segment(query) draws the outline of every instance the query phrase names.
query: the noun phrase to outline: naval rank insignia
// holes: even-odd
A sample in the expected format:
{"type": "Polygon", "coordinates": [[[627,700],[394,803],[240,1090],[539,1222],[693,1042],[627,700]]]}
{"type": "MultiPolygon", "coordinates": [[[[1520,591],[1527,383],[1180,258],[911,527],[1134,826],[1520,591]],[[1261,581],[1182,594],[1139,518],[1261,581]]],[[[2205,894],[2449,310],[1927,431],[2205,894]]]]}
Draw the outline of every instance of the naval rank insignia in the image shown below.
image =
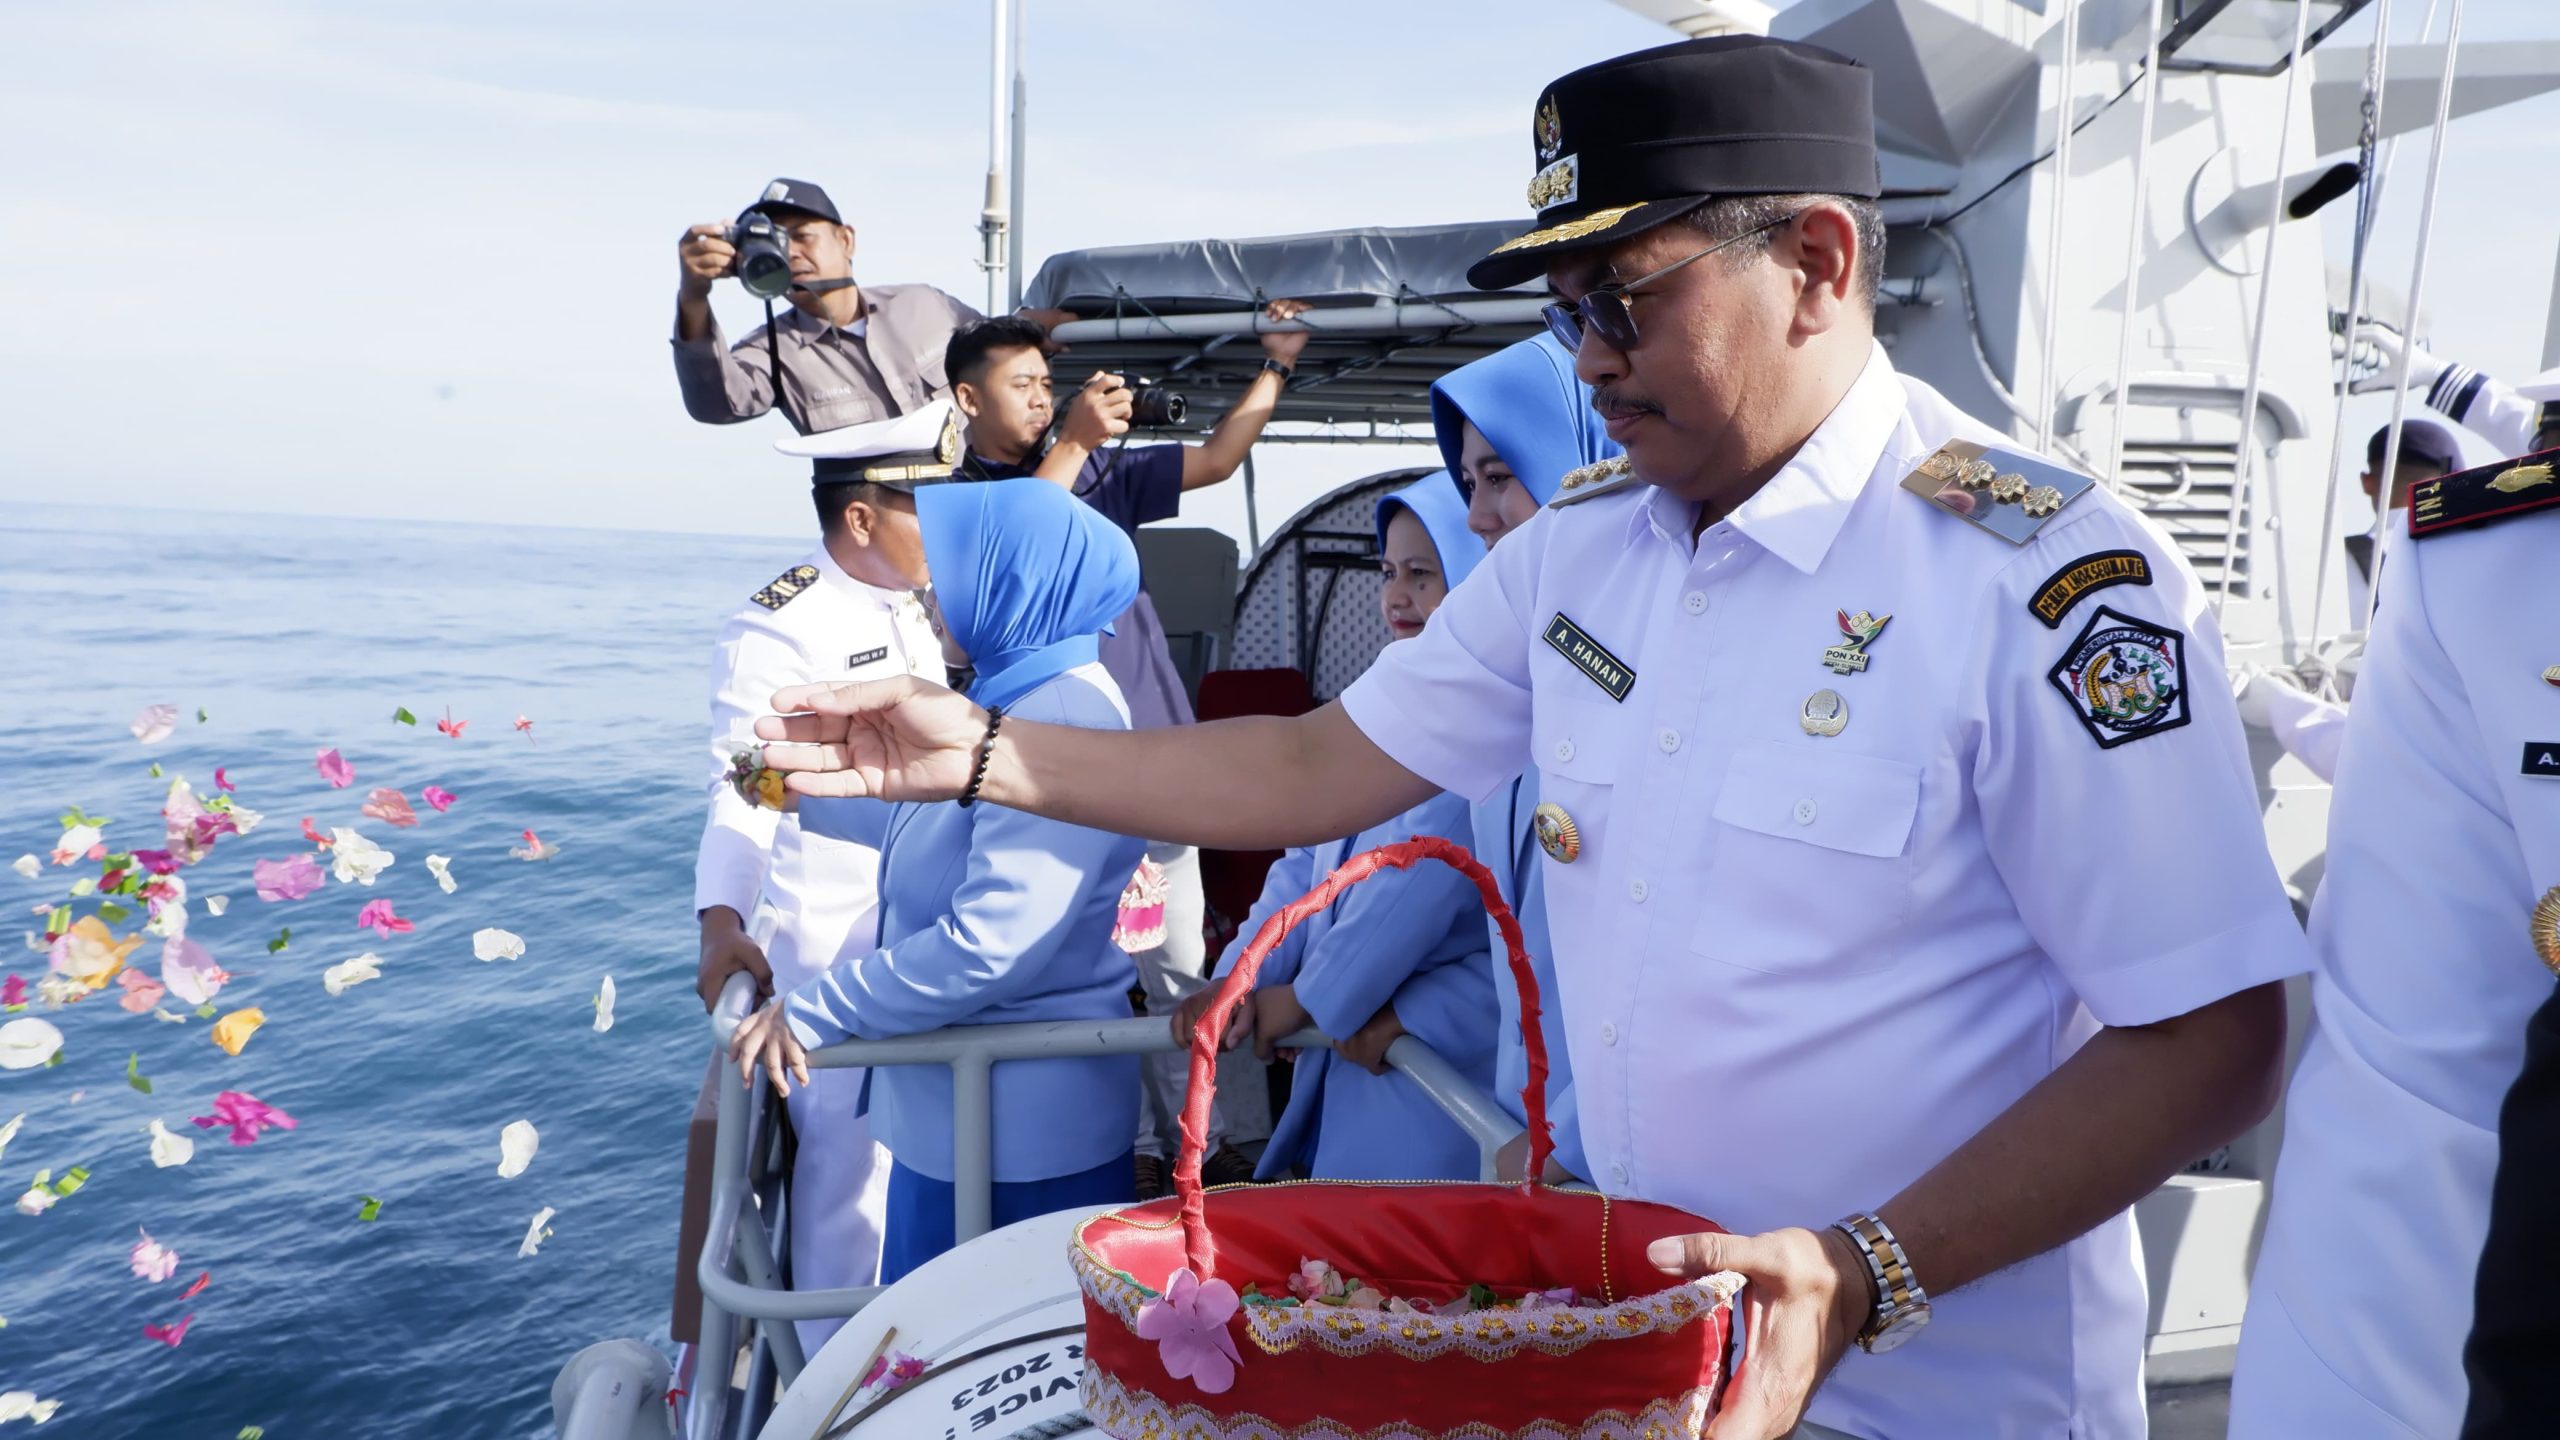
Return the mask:
{"type": "Polygon", "coordinates": [[[778,610],[818,580],[819,572],[814,566],[800,565],[784,572],[751,596],[752,602],[769,610],[778,610]]]}
{"type": "Polygon", "coordinates": [[[2411,488],[2408,533],[2413,539],[2498,520],[2560,505],[2560,448],[2421,481],[2411,488]]]}
{"type": "Polygon", "coordinates": [[[1556,612],[1543,633],[1545,641],[1617,702],[1623,702],[1636,679],[1636,673],[1560,612],[1556,612]]]}
{"type": "Polygon", "coordinates": [[[1940,508],[2019,546],[2028,543],[2053,516],[2096,484],[2093,479],[2030,456],[1988,447],[1974,441],[1952,440],[1922,460],[1902,482],[1902,487],[1927,499],[1940,508]]]}
{"type": "Polygon", "coordinates": [[[2189,721],[2185,667],[2185,638],[2182,633],[2142,621],[2101,606],[2048,674],[2052,684],[2066,698],[2100,749],[2111,749],[2155,733],[2183,726],[2189,721]]]}
{"type": "Polygon", "coordinates": [[[1870,658],[1865,649],[1884,629],[1892,616],[1877,617],[1863,609],[1853,614],[1844,609],[1837,612],[1837,622],[1844,643],[1827,648],[1822,654],[1822,663],[1836,674],[1845,675],[1862,672],[1868,667],[1870,658]]]}

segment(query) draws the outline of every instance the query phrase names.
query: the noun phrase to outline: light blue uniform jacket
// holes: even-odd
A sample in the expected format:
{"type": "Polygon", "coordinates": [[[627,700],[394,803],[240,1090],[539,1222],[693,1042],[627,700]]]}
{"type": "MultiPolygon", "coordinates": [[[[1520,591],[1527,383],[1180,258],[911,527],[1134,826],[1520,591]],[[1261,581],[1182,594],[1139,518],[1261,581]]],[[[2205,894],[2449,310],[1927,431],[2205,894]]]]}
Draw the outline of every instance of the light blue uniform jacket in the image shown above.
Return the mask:
{"type": "MultiPolygon", "coordinates": [[[[1299,926],[1264,963],[1262,985],[1291,984],[1317,1027],[1335,1038],[1349,1037],[1391,1001],[1405,1029],[1451,1063],[1472,1085],[1491,1086],[1497,1009],[1488,965],[1484,911],[1471,882],[1435,860],[1404,870],[1382,869],[1299,926]]],[[[1476,1145],[1416,1085],[1398,1073],[1376,1076],[1328,1049],[1299,1052],[1289,1100],[1256,1173],[1275,1179],[1293,1162],[1323,1179],[1474,1179],[1480,1171],[1476,1145]]],[[[1287,851],[1272,867],[1259,900],[1217,968],[1226,975],[1265,922],[1355,854],[1424,833],[1463,842],[1468,819],[1465,801],[1443,794],[1351,839],[1287,851]]]]}
{"type": "MultiPolygon", "coordinates": [[[[1548,1063],[1547,1110],[1554,1138],[1556,1161],[1579,1178],[1590,1175],[1581,1139],[1547,922],[1543,881],[1544,856],[1532,833],[1531,820],[1539,799],[1536,773],[1532,770],[1471,808],[1472,851],[1495,875],[1522,928],[1541,996],[1541,1023],[1548,1063]]],[[[1486,919],[1492,958],[1491,979],[1500,1011],[1493,1088],[1501,1107],[1525,1125],[1524,1093],[1528,1077],[1527,1052],[1521,1029],[1519,999],[1499,934],[1486,919]]]]}
{"type": "MultiPolygon", "coordinates": [[[[1144,851],[1144,842],[988,804],[889,805],[867,800],[803,800],[799,813],[805,831],[880,847],[880,947],[838,958],[825,972],[784,996],[787,1016],[803,1045],[907,1035],[950,1026],[1129,1017],[1134,961],[1110,941],[1118,903],[1144,851]]],[[[1129,1151],[1137,1122],[1139,1073],[1136,1055],[1004,1062],[993,1071],[994,1177],[998,1182],[1035,1181],[1086,1171],[1129,1151]]],[[[872,1073],[871,1110],[877,1137],[900,1163],[933,1179],[952,1180],[952,1072],[935,1065],[880,1067],[872,1073]]],[[[1008,707],[1008,717],[1102,729],[1127,728],[1116,690],[1098,665],[1086,664],[1052,678],[1008,707]]]]}

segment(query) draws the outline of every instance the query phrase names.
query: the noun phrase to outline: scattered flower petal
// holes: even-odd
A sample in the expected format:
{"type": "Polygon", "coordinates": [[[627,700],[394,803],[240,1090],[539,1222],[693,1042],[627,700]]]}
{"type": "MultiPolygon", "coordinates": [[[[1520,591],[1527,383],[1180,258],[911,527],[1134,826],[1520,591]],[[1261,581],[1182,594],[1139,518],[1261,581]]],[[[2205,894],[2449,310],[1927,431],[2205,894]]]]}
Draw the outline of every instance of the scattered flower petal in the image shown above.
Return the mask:
{"type": "Polygon", "coordinates": [[[380,958],[369,951],[327,968],[322,977],[325,991],[333,997],[342,995],[347,988],[380,977],[380,958]]]}
{"type": "Polygon", "coordinates": [[[11,974],[0,980],[0,1009],[14,1010],[24,1007],[26,996],[26,985],[22,976],[11,974]]]}
{"type": "Polygon", "coordinates": [[[544,843],[533,830],[527,828],[522,833],[526,842],[524,846],[511,848],[509,853],[515,858],[530,862],[547,861],[558,853],[559,846],[544,843]]]}
{"type": "Polygon", "coordinates": [[[191,939],[180,937],[167,942],[162,952],[160,978],[167,991],[189,1006],[208,1005],[231,977],[214,960],[208,951],[191,939]]]}
{"type": "Polygon", "coordinates": [[[59,1198],[45,1184],[50,1172],[40,1172],[35,1182],[17,1199],[15,1207],[19,1214],[31,1217],[42,1215],[57,1203],[59,1198]]]}
{"type": "Polygon", "coordinates": [[[484,962],[519,959],[526,951],[522,938],[502,928],[490,927],[476,931],[472,937],[475,957],[484,962]]]}
{"type": "Polygon", "coordinates": [[[156,1007],[168,990],[162,982],[137,969],[128,969],[119,974],[119,982],[125,992],[121,999],[121,1007],[130,1013],[146,1013],[156,1007]]]}
{"type": "Polygon", "coordinates": [[[211,1035],[212,1041],[232,1057],[237,1057],[252,1037],[267,1021],[261,1008],[249,1007],[231,1012],[221,1017],[212,1028],[211,1035]]]}
{"type": "Polygon", "coordinates": [[[12,1142],[22,1126],[25,1116],[24,1112],[20,1112],[5,1123],[0,1125],[0,1153],[4,1153],[8,1145],[12,1142]]]}
{"type": "Polygon", "coordinates": [[[173,1275],[179,1262],[178,1253],[151,1238],[146,1230],[142,1230],[140,1239],[129,1251],[129,1265],[134,1276],[150,1283],[161,1283],[173,1275]]]}
{"type": "Polygon", "coordinates": [[[598,1033],[609,1032],[613,1025],[616,994],[615,984],[611,976],[607,975],[603,979],[598,993],[594,998],[595,1017],[592,1028],[598,1033]]]}
{"type": "Polygon", "coordinates": [[[548,1222],[558,1213],[553,1207],[546,1206],[537,1212],[532,1218],[518,1252],[519,1257],[529,1257],[538,1253],[540,1245],[552,1235],[548,1222]]]}
{"type": "Polygon", "coordinates": [[[208,1287],[210,1280],[210,1271],[204,1271],[178,1296],[182,1301],[192,1299],[208,1287]]]}
{"type": "Polygon", "coordinates": [[[0,1391],[0,1423],[24,1419],[40,1425],[50,1421],[59,1410],[61,1402],[57,1400],[39,1400],[31,1390],[0,1391]]]}
{"type": "Polygon", "coordinates": [[[255,888],[260,900],[271,903],[301,900],[323,886],[327,874],[311,855],[297,853],[282,861],[258,860],[253,865],[255,888]]]}
{"type": "Polygon", "coordinates": [[[315,761],[315,768],[333,788],[345,788],[353,783],[354,772],[352,767],[334,747],[318,751],[315,761]]]}
{"type": "Polygon", "coordinates": [[[220,792],[231,793],[237,789],[227,778],[226,767],[217,767],[214,772],[215,785],[220,792]]]}
{"type": "Polygon", "coordinates": [[[529,741],[533,739],[532,735],[533,721],[520,713],[513,722],[514,728],[517,732],[525,734],[529,741]]]}
{"type": "Polygon", "coordinates": [[[269,1126],[290,1130],[298,1124],[292,1117],[244,1092],[226,1090],[218,1093],[213,1104],[214,1115],[193,1117],[190,1122],[201,1128],[212,1129],[228,1126],[231,1130],[231,1144],[248,1145],[254,1143],[262,1131],[269,1126]]]}
{"type": "Polygon", "coordinates": [[[538,1130],[528,1121],[520,1119],[505,1126],[500,1137],[501,1159],[496,1171],[500,1178],[514,1178],[524,1172],[533,1160],[539,1144],[538,1130]]]}
{"type": "Polygon", "coordinates": [[[450,873],[450,861],[448,857],[431,854],[425,858],[424,864],[444,893],[450,894],[456,891],[457,885],[450,873]]]}
{"type": "Polygon", "coordinates": [[[410,827],[418,824],[418,817],[405,796],[398,790],[385,787],[373,789],[360,809],[360,813],[383,821],[395,827],[410,827]]]}
{"type": "Polygon", "coordinates": [[[171,851],[163,849],[139,849],[133,852],[133,860],[147,872],[156,876],[168,876],[173,874],[181,867],[181,863],[171,851]]]}
{"type": "Polygon", "coordinates": [[[93,916],[80,918],[50,949],[50,968],[90,991],[104,986],[125,965],[127,957],[144,942],[140,935],[118,939],[100,918],[93,916]]]}
{"type": "Polygon", "coordinates": [[[150,1154],[153,1165],[159,1169],[185,1165],[192,1159],[196,1142],[191,1138],[169,1130],[161,1119],[155,1118],[149,1122],[150,1154]]]}
{"type": "Polygon", "coordinates": [[[155,744],[167,739],[174,729],[178,716],[177,707],[167,704],[155,704],[144,707],[137,714],[129,727],[137,740],[146,745],[155,744]]]}
{"type": "Polygon", "coordinates": [[[41,867],[41,862],[33,853],[21,855],[10,867],[23,878],[31,880],[38,877],[41,867]]]}
{"type": "Polygon", "coordinates": [[[329,837],[321,835],[314,827],[311,817],[306,816],[301,818],[301,829],[303,837],[307,840],[324,849],[328,848],[334,843],[329,837]]]}
{"type": "Polygon", "coordinates": [[[437,785],[430,784],[422,788],[421,797],[429,806],[439,813],[447,812],[459,797],[437,785]]]}
{"type": "Polygon", "coordinates": [[[415,923],[396,915],[392,902],[386,899],[379,899],[369,902],[362,908],[356,922],[360,928],[376,928],[384,937],[415,930],[415,923]]]}
{"type": "Polygon", "coordinates": [[[333,852],[333,871],[340,882],[371,886],[376,876],[395,861],[395,855],[382,849],[352,829],[333,826],[330,847],[333,852]]]}
{"type": "Polygon", "coordinates": [[[50,854],[51,863],[57,866],[68,865],[85,856],[100,844],[102,831],[97,824],[75,824],[66,828],[60,842],[50,854]]]}
{"type": "Polygon", "coordinates": [[[209,917],[221,917],[226,911],[231,899],[226,895],[207,896],[204,902],[209,917]]]}
{"type": "Polygon", "coordinates": [[[451,738],[461,738],[464,728],[471,722],[467,720],[459,721],[452,719],[448,705],[443,719],[439,720],[436,727],[441,733],[451,738]]]}
{"type": "Polygon", "coordinates": [[[195,1317],[190,1313],[173,1326],[146,1323],[143,1328],[146,1337],[163,1343],[173,1348],[181,1344],[195,1317]]]}
{"type": "Polygon", "coordinates": [[[20,1017],[0,1024],[0,1071],[15,1071],[39,1068],[52,1062],[62,1049],[63,1033],[48,1021],[34,1017],[20,1017]]]}

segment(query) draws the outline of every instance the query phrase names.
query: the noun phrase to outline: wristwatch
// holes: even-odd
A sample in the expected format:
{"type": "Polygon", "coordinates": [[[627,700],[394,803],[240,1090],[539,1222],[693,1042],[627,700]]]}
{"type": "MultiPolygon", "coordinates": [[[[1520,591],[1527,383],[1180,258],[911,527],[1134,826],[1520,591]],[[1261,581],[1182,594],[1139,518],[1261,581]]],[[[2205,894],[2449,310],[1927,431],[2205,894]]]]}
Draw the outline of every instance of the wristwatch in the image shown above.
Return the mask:
{"type": "Polygon", "coordinates": [[[1876,1285],[1877,1304],[1856,1338],[1861,1348],[1873,1354],[1887,1354],[1921,1333],[1930,1318],[1930,1301],[1913,1275],[1906,1253],[1889,1227],[1873,1214],[1858,1213],[1835,1223],[1834,1227],[1849,1237],[1876,1285]]]}
{"type": "Polygon", "coordinates": [[[1261,363],[1260,370],[1277,375],[1285,385],[1294,375],[1293,367],[1278,360],[1266,356],[1261,363]]]}

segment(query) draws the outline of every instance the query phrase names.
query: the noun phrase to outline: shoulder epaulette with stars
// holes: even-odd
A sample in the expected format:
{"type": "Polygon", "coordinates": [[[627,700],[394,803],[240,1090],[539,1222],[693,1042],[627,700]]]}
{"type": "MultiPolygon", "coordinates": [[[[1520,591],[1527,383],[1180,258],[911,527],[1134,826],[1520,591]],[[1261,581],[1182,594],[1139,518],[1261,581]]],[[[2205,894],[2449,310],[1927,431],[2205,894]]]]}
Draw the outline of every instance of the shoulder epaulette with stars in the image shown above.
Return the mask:
{"type": "Polygon", "coordinates": [[[2408,533],[2414,539],[2462,528],[2492,523],[2560,504],[2560,448],[2506,460],[2420,482],[2411,488],[2408,533]]]}
{"type": "Polygon", "coordinates": [[[815,583],[820,573],[816,567],[804,564],[785,571],[751,596],[752,602],[769,610],[777,610],[815,583]]]}
{"type": "Polygon", "coordinates": [[[2053,516],[2096,484],[2094,479],[2032,456],[1994,448],[1970,441],[1953,439],[1922,460],[1901,484],[1939,508],[2018,546],[2027,545],[2053,516]]]}
{"type": "Polygon", "coordinates": [[[1548,502],[1548,508],[1560,508],[1619,491],[1639,482],[1627,458],[1620,456],[1573,469],[1562,476],[1556,496],[1548,502]]]}

